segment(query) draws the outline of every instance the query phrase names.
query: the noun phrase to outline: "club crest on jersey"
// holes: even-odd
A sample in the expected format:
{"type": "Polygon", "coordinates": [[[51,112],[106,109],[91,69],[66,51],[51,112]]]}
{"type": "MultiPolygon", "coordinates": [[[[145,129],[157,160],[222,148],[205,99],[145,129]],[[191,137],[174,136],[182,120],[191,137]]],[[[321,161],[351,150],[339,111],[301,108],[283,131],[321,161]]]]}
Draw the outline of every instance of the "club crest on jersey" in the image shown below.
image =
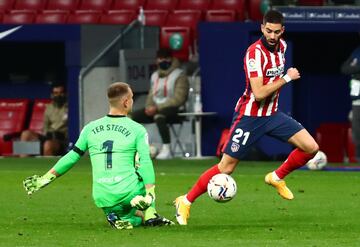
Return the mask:
{"type": "Polygon", "coordinates": [[[240,146],[240,145],[234,142],[233,142],[231,146],[231,151],[233,152],[237,152],[239,150],[240,146]]]}
{"type": "Polygon", "coordinates": [[[284,71],[284,66],[277,66],[279,67],[274,67],[266,70],[266,76],[269,77],[273,77],[282,75],[284,71]]]}
{"type": "Polygon", "coordinates": [[[256,68],[256,63],[255,59],[249,59],[247,63],[248,65],[248,70],[250,71],[254,71],[258,70],[256,68]]]}

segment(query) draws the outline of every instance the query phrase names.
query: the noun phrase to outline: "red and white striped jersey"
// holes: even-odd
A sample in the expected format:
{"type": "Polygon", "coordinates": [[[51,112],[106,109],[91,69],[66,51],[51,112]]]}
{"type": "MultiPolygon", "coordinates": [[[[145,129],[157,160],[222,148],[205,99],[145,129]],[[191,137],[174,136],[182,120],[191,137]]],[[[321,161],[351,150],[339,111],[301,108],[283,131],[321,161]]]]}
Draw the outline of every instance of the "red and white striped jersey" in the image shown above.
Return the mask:
{"type": "Polygon", "coordinates": [[[264,86],[265,84],[272,83],[282,77],[284,72],[285,56],[284,56],[287,46],[285,41],[281,39],[279,49],[273,52],[269,51],[264,45],[261,38],[249,47],[244,58],[244,68],[246,76],[246,87],[244,93],[239,99],[235,108],[235,111],[239,112],[240,115],[253,116],[269,116],[275,113],[278,107],[278,101],[280,89],[261,101],[256,101],[252,91],[249,78],[262,77],[264,86]]]}

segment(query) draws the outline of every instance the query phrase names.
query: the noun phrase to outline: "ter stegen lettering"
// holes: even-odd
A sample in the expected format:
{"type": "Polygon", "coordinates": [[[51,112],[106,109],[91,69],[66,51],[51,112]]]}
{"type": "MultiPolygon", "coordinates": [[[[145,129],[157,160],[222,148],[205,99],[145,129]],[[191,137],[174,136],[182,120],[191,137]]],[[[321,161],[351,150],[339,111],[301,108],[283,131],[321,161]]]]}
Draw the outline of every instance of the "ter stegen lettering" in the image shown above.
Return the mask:
{"type": "Polygon", "coordinates": [[[120,125],[112,124],[107,124],[106,126],[102,125],[97,126],[91,131],[95,134],[99,133],[103,131],[114,131],[122,133],[122,134],[127,137],[132,133],[124,127],[120,125]]]}

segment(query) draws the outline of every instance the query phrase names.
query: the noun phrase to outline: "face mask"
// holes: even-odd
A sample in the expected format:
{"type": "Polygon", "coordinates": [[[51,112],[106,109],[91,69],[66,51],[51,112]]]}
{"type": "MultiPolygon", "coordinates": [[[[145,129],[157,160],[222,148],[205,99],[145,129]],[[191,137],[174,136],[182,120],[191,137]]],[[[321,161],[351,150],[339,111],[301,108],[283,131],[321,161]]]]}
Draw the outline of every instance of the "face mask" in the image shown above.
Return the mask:
{"type": "Polygon", "coordinates": [[[66,101],[66,96],[62,96],[60,95],[58,96],[53,96],[52,98],[55,105],[60,106],[64,105],[66,101]]]}
{"type": "Polygon", "coordinates": [[[159,63],[159,68],[162,70],[166,70],[170,68],[172,63],[170,62],[172,61],[167,61],[165,60],[159,63]]]}

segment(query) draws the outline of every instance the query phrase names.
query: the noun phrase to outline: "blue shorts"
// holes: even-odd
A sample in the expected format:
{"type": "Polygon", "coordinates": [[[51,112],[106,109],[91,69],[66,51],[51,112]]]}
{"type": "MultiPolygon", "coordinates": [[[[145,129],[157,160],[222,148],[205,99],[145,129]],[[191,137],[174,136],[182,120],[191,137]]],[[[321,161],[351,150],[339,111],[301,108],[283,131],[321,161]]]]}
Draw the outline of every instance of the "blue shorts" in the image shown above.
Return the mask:
{"type": "Polygon", "coordinates": [[[304,128],[302,125],[291,117],[281,112],[277,112],[270,116],[259,117],[245,116],[240,116],[235,111],[232,123],[228,139],[224,146],[223,152],[239,160],[245,156],[247,152],[262,136],[267,135],[275,138],[284,142],[286,142],[295,134],[304,128]]]}

